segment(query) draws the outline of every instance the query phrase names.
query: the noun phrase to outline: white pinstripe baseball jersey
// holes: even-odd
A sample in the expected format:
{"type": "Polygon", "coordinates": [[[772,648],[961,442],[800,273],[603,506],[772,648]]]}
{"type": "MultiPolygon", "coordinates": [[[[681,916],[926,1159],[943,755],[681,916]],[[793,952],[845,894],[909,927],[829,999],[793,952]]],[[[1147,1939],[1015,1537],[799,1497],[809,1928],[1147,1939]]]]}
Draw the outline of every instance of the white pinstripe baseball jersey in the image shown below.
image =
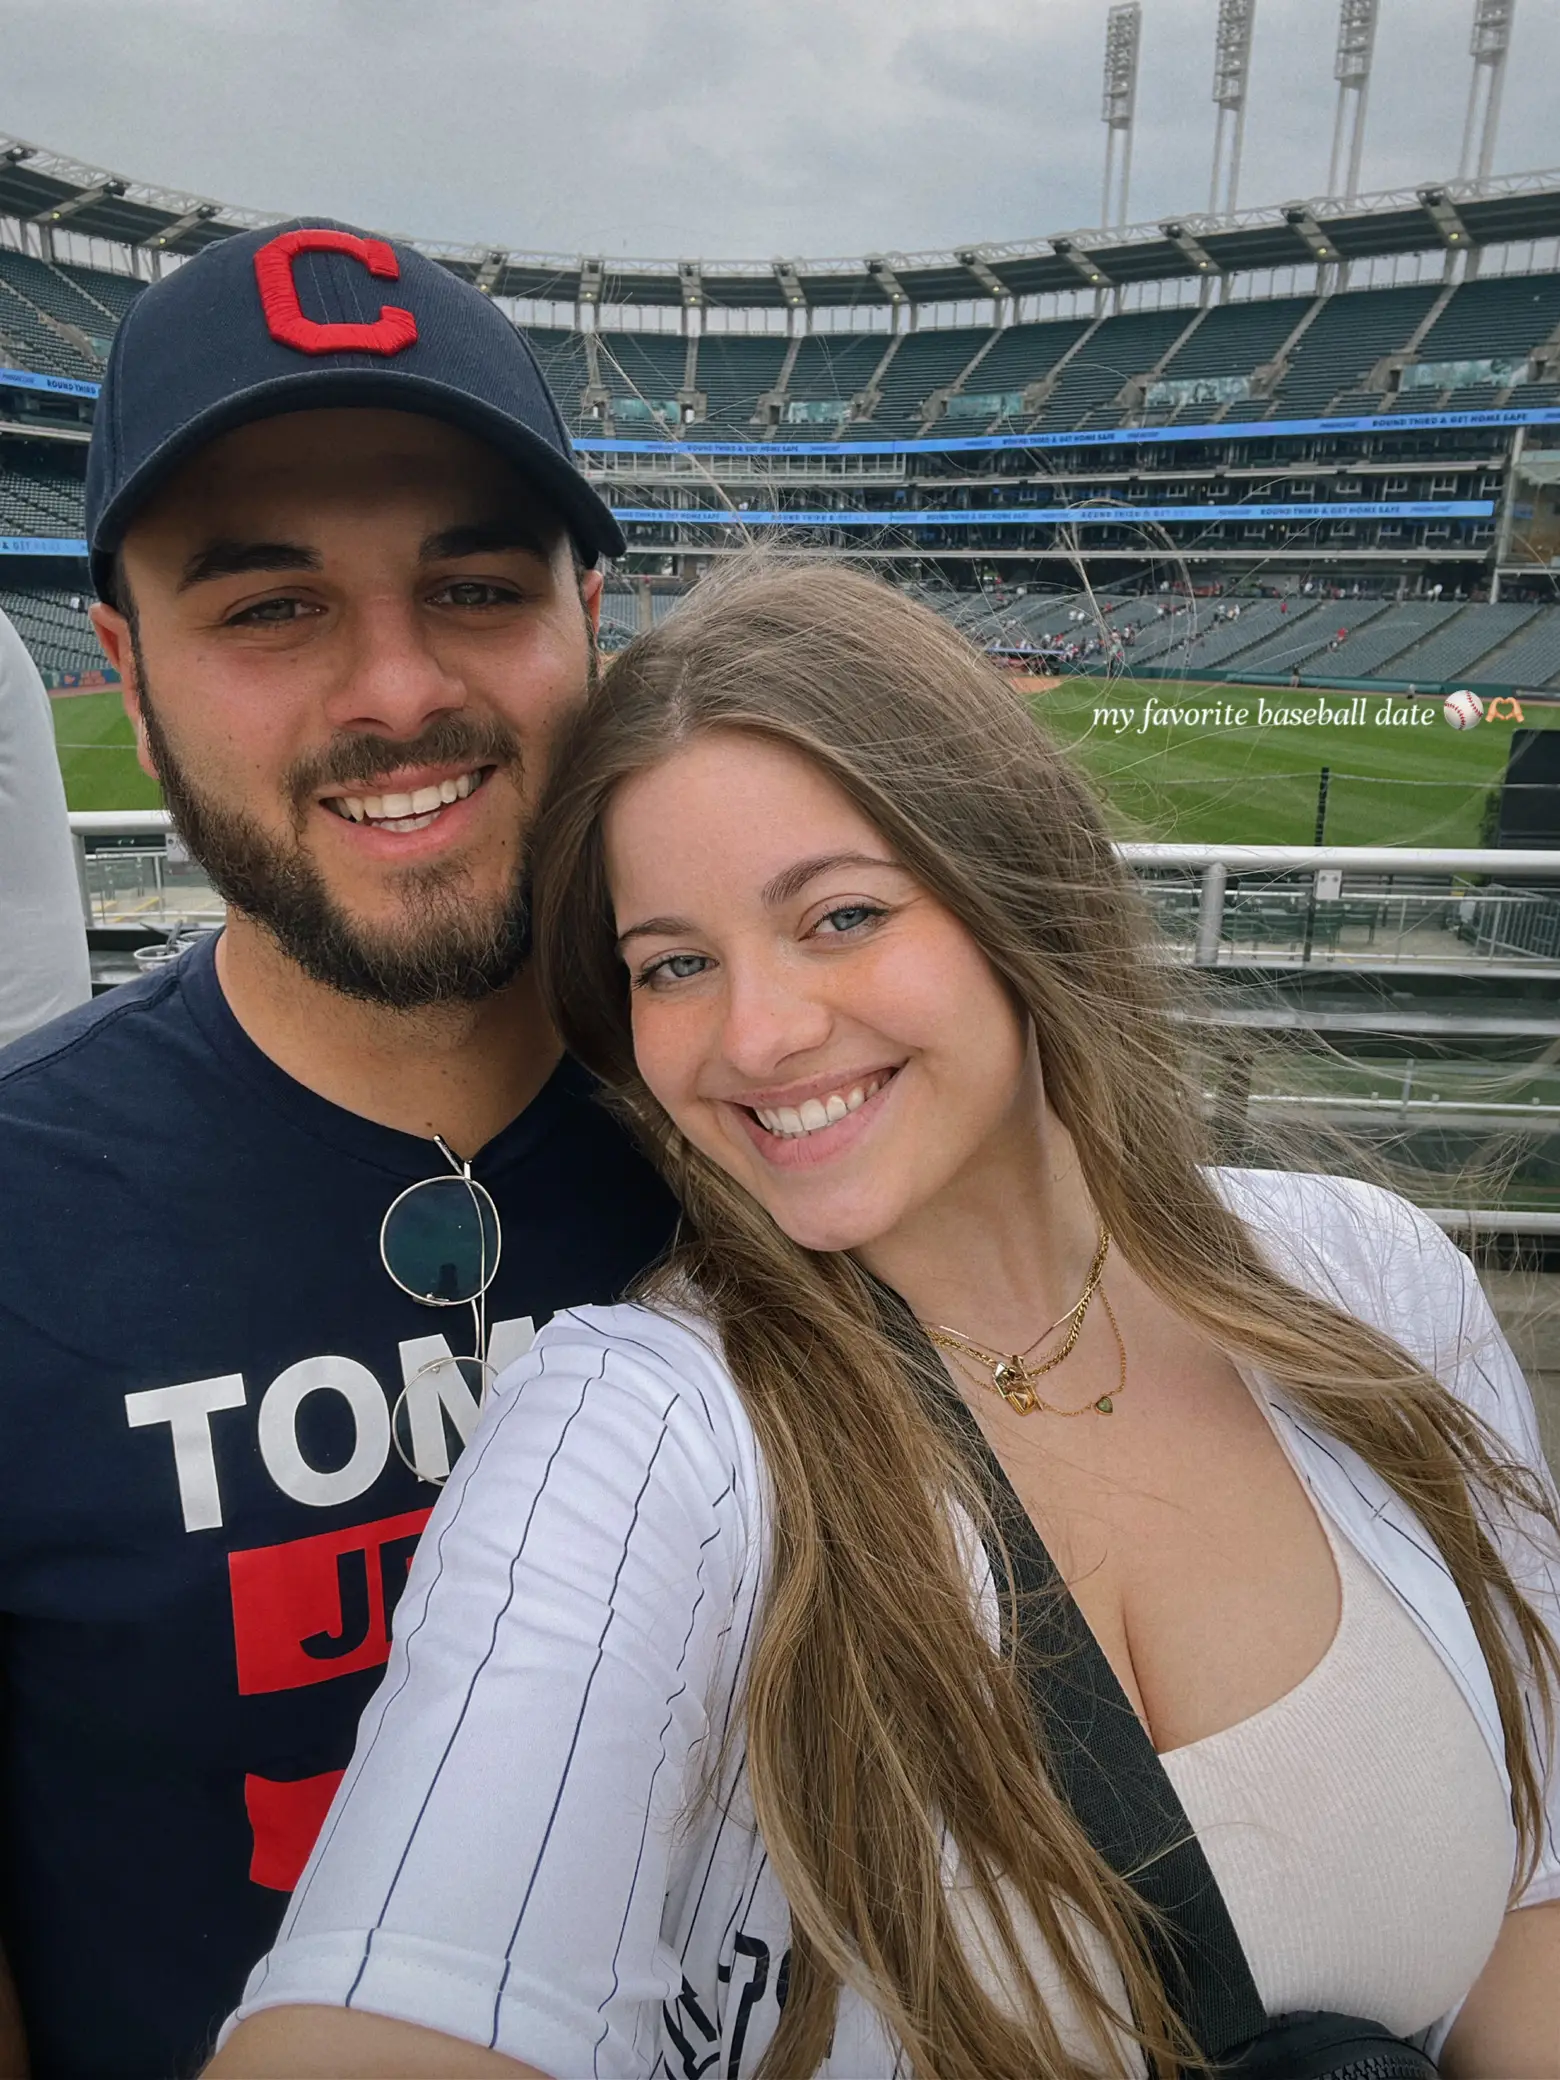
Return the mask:
{"type": "MultiPolygon", "coordinates": [[[[398,1615],[390,1668],[273,1953],[253,1973],[240,2015],[287,2003],[357,2006],[493,2047],[562,2080],[588,2074],[643,2080],[742,2080],[770,2040],[785,1995],[788,1914],[746,1799],[740,1725],[714,1795],[699,1796],[704,1773],[739,1704],[765,1567],[764,1476],[737,1388],[699,1325],[624,1306],[560,1315],[502,1381],[423,1538],[398,1615]]],[[[1272,1173],[1219,1172],[1215,1180],[1285,1274],[1394,1333],[1537,1465],[1531,1400],[1465,1259],[1422,1215],[1369,1187],[1272,1173]]],[[[1410,1612],[1474,1715],[1505,1786],[1505,1760],[1488,1672],[1444,1566],[1412,1518],[1364,1463],[1267,1392],[1279,1437],[1325,1513],[1410,1612]]],[[[863,2001],[846,1995],[826,2073],[847,2080],[890,2080],[896,2051],[863,2001]]],[[[1560,1563],[1507,1526],[1500,1532],[1525,1584],[1560,1618],[1560,1563]]],[[[1560,1895],[1560,1855],[1553,1823],[1530,1900],[1560,1895]]]]}

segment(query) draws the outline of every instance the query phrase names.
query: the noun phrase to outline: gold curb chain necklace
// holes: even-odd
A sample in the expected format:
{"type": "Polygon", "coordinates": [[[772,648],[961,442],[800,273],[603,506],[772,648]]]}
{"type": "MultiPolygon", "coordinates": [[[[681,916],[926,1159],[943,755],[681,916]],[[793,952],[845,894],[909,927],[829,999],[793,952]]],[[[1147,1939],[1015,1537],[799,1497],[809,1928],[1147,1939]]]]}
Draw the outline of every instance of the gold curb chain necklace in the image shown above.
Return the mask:
{"type": "Polygon", "coordinates": [[[1111,1237],[1102,1224],[1094,1257],[1080,1298],[1021,1353],[1003,1354],[946,1325],[922,1323],[931,1343],[963,1362],[1022,1416],[1037,1409],[1066,1418],[1092,1412],[1109,1416],[1126,1383],[1126,1352],[1117,1319],[1101,1284],[1111,1237]],[[1096,1294],[1109,1322],[1118,1352],[1118,1380],[1115,1389],[1075,1408],[1064,1408],[1048,1402],[1036,1390],[1036,1382],[1066,1359],[1077,1345],[1088,1310],[1096,1294]],[[1049,1356],[1034,1362],[1033,1354],[1055,1331],[1070,1323],[1061,1346],[1049,1356]]]}

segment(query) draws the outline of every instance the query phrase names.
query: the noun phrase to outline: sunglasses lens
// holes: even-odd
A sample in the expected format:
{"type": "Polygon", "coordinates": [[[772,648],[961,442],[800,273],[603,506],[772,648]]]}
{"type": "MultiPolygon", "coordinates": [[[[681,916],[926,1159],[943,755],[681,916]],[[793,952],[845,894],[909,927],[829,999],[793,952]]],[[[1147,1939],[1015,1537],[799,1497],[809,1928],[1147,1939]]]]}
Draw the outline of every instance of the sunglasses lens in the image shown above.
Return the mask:
{"type": "Polygon", "coordinates": [[[483,1186],[453,1176],[431,1179],[411,1188],[396,1201],[385,1218],[381,1239],[385,1265],[397,1284],[417,1299],[451,1305],[476,1299],[491,1281],[498,1261],[499,1237],[497,1211],[483,1186]]]}

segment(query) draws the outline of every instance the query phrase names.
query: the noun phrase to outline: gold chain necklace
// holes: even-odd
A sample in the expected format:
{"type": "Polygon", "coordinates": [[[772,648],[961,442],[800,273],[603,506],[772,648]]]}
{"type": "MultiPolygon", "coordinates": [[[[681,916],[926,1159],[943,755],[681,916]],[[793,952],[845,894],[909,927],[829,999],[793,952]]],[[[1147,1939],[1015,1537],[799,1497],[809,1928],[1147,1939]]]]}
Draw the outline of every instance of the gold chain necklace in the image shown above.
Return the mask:
{"type": "Polygon", "coordinates": [[[1112,1414],[1115,1398],[1125,1389],[1126,1353],[1118,1322],[1100,1283],[1111,1238],[1102,1225],[1098,1247],[1081,1297],[1022,1353],[1005,1354],[986,1347],[964,1333],[940,1324],[922,1324],[931,1342],[982,1373],[985,1381],[1020,1415],[1038,1408],[1055,1415],[1070,1416],[1091,1412],[1112,1414]],[[1098,1291],[1117,1346],[1119,1365],[1116,1389],[1076,1408],[1066,1410],[1046,1401],[1035,1390],[1035,1382],[1064,1361],[1077,1344],[1090,1303],[1098,1291]],[[1060,1348],[1048,1358],[1032,1365],[1028,1354],[1069,1319],[1073,1325],[1060,1348]]]}

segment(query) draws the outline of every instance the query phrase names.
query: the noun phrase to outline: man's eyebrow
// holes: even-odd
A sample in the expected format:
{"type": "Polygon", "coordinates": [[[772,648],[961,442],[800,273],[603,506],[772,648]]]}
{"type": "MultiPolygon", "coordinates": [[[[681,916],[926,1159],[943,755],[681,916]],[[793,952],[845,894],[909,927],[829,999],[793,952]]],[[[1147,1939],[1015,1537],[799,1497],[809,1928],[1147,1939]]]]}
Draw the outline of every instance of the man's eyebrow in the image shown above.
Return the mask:
{"type": "Polygon", "coordinates": [[[419,561],[426,563],[444,561],[486,554],[520,551],[550,562],[553,545],[544,529],[519,516],[461,524],[428,535],[419,546],[419,561]]]}
{"type": "MultiPolygon", "coordinates": [[[[794,898],[814,879],[827,871],[854,866],[903,871],[895,860],[861,853],[845,852],[802,860],[784,870],[764,886],[760,897],[766,907],[776,907],[794,898]]],[[[674,916],[659,916],[638,922],[619,935],[616,944],[620,948],[633,938],[647,936],[674,938],[693,935],[697,929],[688,919],[674,916]]]]}
{"type": "Polygon", "coordinates": [[[322,568],[322,560],[317,552],[297,543],[218,538],[190,556],[184,565],[177,590],[183,592],[196,585],[216,579],[258,572],[297,571],[316,571],[322,568]]]}

